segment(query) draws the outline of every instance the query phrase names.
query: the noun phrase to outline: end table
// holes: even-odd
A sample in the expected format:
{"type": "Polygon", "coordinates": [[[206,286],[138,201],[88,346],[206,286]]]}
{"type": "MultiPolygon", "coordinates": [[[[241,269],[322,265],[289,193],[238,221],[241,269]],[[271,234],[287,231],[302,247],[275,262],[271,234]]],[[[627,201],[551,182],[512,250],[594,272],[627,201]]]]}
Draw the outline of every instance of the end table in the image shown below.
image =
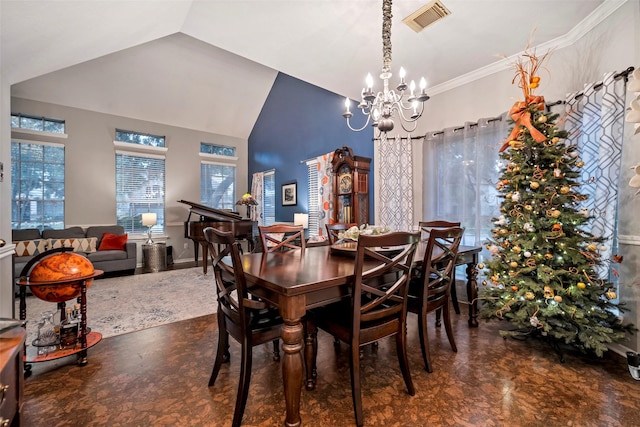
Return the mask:
{"type": "Polygon", "coordinates": [[[143,262],[143,272],[157,272],[167,270],[167,264],[166,255],[167,251],[165,243],[154,243],[150,244],[142,244],[143,262]]]}

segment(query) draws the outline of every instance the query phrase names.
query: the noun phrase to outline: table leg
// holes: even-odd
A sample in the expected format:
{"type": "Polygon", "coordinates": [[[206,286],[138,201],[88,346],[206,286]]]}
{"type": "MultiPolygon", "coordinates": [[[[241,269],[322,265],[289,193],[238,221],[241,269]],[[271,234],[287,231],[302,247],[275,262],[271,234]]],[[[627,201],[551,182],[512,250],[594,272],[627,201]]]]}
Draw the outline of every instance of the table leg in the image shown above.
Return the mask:
{"type": "Polygon", "coordinates": [[[77,360],[78,365],[83,366],[88,363],[87,356],[87,329],[86,294],[86,290],[87,280],[82,280],[80,287],[81,294],[78,298],[80,306],[80,310],[81,316],[79,328],[80,328],[80,342],[79,344],[82,350],[82,351],[78,353],[77,360]]]}
{"type": "Polygon", "coordinates": [[[280,312],[284,322],[281,333],[283,353],[282,367],[284,391],[286,406],[286,412],[285,427],[297,427],[302,425],[299,408],[303,381],[303,357],[302,352],[304,340],[303,333],[303,327],[301,320],[306,311],[306,300],[305,296],[288,297],[281,297],[280,312]]]}
{"type": "Polygon", "coordinates": [[[469,318],[468,323],[469,327],[479,327],[478,320],[477,291],[477,277],[478,273],[476,268],[477,262],[477,255],[474,255],[472,261],[468,263],[466,268],[467,280],[467,292],[469,304],[469,318]]]}

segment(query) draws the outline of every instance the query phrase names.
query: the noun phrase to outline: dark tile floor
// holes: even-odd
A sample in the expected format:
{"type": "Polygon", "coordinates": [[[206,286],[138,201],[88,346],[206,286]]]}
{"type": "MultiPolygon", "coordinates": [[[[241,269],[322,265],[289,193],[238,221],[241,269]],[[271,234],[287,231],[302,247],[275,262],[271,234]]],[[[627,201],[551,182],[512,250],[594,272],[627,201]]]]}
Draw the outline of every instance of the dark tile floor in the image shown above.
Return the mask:
{"type": "MultiPolygon", "coordinates": [[[[459,353],[452,353],[443,330],[432,332],[430,337],[434,358],[434,372],[430,374],[423,369],[418,343],[415,316],[411,314],[409,331],[410,361],[416,396],[407,395],[399,370],[392,340],[382,342],[377,350],[366,348],[362,363],[365,424],[372,426],[640,426],[640,382],[631,379],[624,358],[612,353],[599,360],[591,359],[567,350],[564,364],[545,342],[533,339],[527,341],[505,340],[498,334],[499,328],[509,326],[500,322],[481,323],[479,328],[468,329],[465,315],[453,315],[459,353]]],[[[106,339],[90,350],[88,366],[78,368],[73,358],[33,365],[33,374],[26,380],[24,414],[25,426],[230,426],[239,372],[239,344],[232,342],[232,364],[224,365],[214,387],[207,387],[217,339],[215,316],[206,316],[106,339]]],[[[318,365],[319,373],[317,390],[310,392],[302,390],[301,412],[304,426],[355,426],[351,400],[347,352],[334,353],[331,336],[320,335],[318,365]]],[[[270,345],[254,349],[254,369],[243,426],[283,426],[284,410],[280,366],[271,360],[270,345]]]]}

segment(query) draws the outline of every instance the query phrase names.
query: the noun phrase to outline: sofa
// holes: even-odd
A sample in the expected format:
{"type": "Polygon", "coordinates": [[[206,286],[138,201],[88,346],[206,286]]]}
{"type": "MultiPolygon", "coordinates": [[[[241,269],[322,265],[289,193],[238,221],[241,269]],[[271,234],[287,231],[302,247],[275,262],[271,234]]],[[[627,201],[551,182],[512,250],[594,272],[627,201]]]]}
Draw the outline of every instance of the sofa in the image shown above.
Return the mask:
{"type": "Polygon", "coordinates": [[[102,270],[106,273],[121,272],[133,274],[137,263],[137,250],[135,242],[128,241],[123,227],[116,225],[108,226],[91,226],[85,229],[77,226],[58,230],[46,229],[41,232],[37,229],[12,230],[12,241],[16,246],[14,258],[14,278],[18,278],[28,261],[38,254],[51,249],[66,247],[87,257],[92,263],[95,269],[102,270]]]}

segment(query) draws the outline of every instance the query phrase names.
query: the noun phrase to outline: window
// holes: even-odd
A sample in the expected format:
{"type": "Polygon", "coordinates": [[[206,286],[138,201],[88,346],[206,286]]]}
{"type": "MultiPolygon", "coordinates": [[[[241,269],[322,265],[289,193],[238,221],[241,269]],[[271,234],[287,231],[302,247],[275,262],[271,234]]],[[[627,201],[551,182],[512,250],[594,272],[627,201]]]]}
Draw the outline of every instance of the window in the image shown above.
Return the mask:
{"type": "Polygon", "coordinates": [[[13,141],[11,145],[12,195],[12,229],[37,228],[41,230],[46,228],[53,229],[64,229],[65,150],[63,145],[50,143],[38,143],[26,141],[13,141]]]}
{"type": "Polygon", "coordinates": [[[165,137],[161,136],[116,129],[116,141],[129,143],[153,147],[165,147],[165,137]]]}
{"type": "Polygon", "coordinates": [[[234,157],[236,156],[236,151],[235,147],[231,147],[201,142],[200,153],[215,155],[219,156],[234,157]]]}
{"type": "Polygon", "coordinates": [[[318,181],[318,164],[317,160],[311,160],[307,162],[308,174],[308,214],[309,218],[308,229],[308,237],[314,237],[319,235],[319,204],[318,181]]]}
{"type": "Polygon", "coordinates": [[[201,193],[200,198],[201,204],[217,209],[226,209],[233,210],[235,207],[235,184],[236,166],[234,165],[201,161],[201,193]]]}
{"type": "Polygon", "coordinates": [[[264,172],[263,189],[263,207],[262,212],[264,225],[271,225],[275,223],[275,209],[276,203],[275,180],[275,170],[264,172]]]}
{"type": "Polygon", "coordinates": [[[120,150],[116,151],[116,216],[117,224],[123,226],[127,233],[136,234],[146,233],[147,228],[142,225],[141,213],[152,212],[157,213],[157,224],[151,228],[154,232],[164,233],[165,175],[165,154],[154,154],[158,147],[165,147],[165,137],[147,134],[116,130],[116,142],[129,144],[115,144],[120,147],[132,144],[146,146],[148,151],[138,149],[134,152],[120,150]]]}
{"type": "Polygon", "coordinates": [[[11,127],[16,128],[42,132],[46,132],[64,134],[65,132],[65,122],[64,120],[33,116],[16,113],[11,113],[11,127]]]}

